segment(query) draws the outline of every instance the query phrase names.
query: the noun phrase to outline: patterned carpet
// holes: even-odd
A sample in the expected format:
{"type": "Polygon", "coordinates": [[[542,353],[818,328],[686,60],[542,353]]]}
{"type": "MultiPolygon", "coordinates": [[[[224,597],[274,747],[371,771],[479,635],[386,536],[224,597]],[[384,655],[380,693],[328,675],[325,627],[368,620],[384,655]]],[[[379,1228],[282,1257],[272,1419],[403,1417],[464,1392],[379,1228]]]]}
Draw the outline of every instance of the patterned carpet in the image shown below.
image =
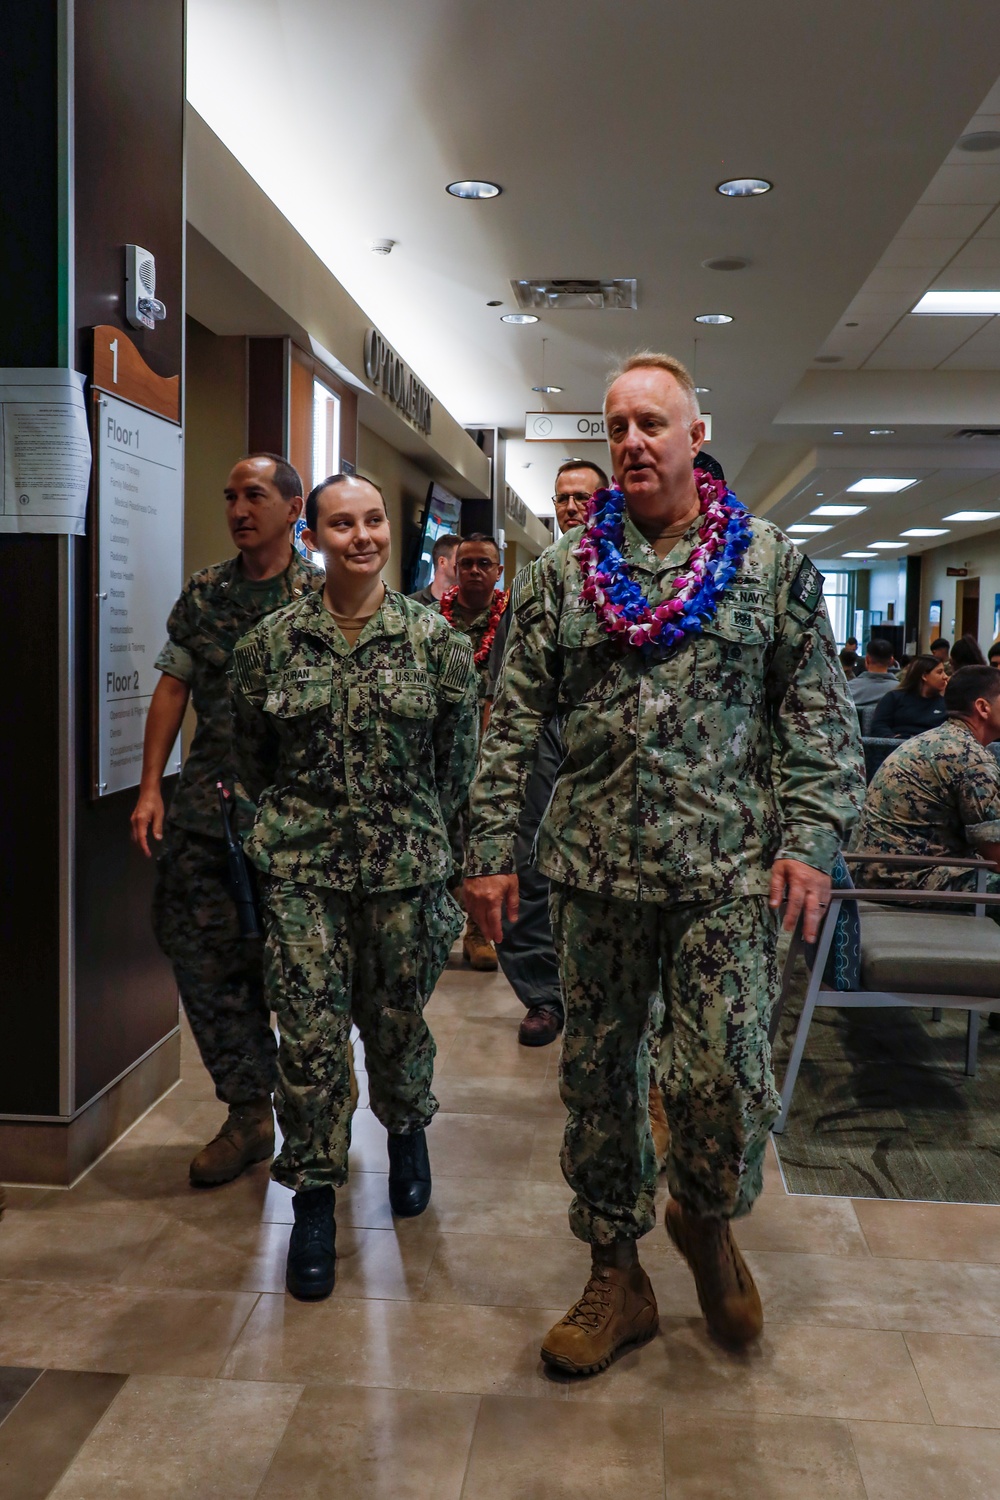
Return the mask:
{"type": "MultiPolygon", "coordinates": [[[[969,1079],[964,1072],[966,1013],[946,1011],[942,1022],[932,1022],[929,1010],[819,1010],[815,1013],[785,1132],[773,1138],[789,1190],[794,1193],[1000,1205],[1000,1033],[980,1024],[978,1076],[969,1079]]],[[[774,1048],[775,1075],[779,1088],[801,1004],[793,999],[786,1010],[774,1048]]]]}

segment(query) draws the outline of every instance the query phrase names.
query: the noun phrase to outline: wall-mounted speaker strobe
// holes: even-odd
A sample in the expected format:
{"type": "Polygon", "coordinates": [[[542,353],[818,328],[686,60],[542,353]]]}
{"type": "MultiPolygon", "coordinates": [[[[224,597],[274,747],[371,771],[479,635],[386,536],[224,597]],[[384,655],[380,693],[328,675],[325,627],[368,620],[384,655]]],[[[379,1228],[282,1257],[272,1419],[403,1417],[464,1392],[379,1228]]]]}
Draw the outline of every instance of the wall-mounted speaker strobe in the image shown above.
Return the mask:
{"type": "Polygon", "coordinates": [[[155,259],[152,253],[136,245],[130,244],[125,246],[126,301],[125,306],[126,319],[132,327],[155,329],[156,322],[166,318],[167,312],[164,303],[155,297],[155,259]]]}

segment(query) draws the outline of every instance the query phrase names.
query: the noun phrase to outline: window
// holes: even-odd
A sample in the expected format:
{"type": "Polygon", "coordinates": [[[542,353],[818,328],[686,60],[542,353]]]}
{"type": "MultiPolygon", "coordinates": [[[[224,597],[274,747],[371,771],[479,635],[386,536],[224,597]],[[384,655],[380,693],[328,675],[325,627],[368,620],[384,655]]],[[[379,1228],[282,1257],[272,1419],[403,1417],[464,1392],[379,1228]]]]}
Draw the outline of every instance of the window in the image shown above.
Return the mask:
{"type": "Polygon", "coordinates": [[[837,572],[824,572],[824,596],[836,643],[839,648],[843,648],[849,631],[849,623],[852,617],[852,575],[849,571],[837,572]]]}
{"type": "Polygon", "coordinates": [[[340,398],[317,378],[313,380],[313,408],[312,487],[328,476],[340,471],[340,398]]]}

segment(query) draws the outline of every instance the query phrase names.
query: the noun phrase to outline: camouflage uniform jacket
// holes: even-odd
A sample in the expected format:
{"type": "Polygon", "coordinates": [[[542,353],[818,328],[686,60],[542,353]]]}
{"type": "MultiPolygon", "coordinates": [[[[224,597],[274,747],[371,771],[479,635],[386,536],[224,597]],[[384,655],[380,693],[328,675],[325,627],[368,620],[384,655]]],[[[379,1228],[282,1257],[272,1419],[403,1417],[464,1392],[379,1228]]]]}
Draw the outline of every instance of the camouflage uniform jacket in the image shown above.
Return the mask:
{"type": "MultiPolygon", "coordinates": [[[[772,524],[754,519],[753,539],[711,622],[672,651],[648,658],[608,637],[581,595],[583,576],[573,553],[581,532],[573,529],[518,576],[513,623],[471,802],[473,825],[466,875],[510,872],[516,822],[541,725],[558,712],[566,753],[539,836],[537,867],[552,879],[621,900],[671,903],[767,893],[770,866],[779,853],[827,871],[855,818],[864,788],[857,715],[848,695],[823,601],[821,575],[772,524]]],[[[662,562],[626,516],[624,548],[631,572],[649,599],[659,601],[684,567],[697,540],[697,519],[662,562]]]]}
{"type": "MultiPolygon", "coordinates": [[[[221,839],[216,783],[220,779],[231,788],[235,779],[231,758],[231,720],[228,673],[235,644],[259,619],[321,585],[324,575],[293,550],[290,564],[282,574],[260,582],[245,578],[239,556],[195,573],[187,582],[167,621],[168,638],[155,663],[158,670],[187,684],[198,723],[170,808],[169,821],[181,828],[221,839]]],[[[252,822],[253,806],[240,797],[240,823],[246,827],[252,822]]]]}
{"type": "Polygon", "coordinates": [[[351,647],[317,593],[263,621],[237,645],[233,661],[234,755],[239,776],[258,805],[256,823],[244,846],[251,863],[277,879],[346,891],[360,883],[368,891],[402,889],[444,880],[453,868],[445,824],[466,797],[477,754],[478,714],[472,652],[468,639],[426,608],[388,589],[382,605],[351,647]]]}
{"type": "MultiPolygon", "coordinates": [[[[474,654],[479,651],[489,625],[490,605],[477,615],[471,617],[456,600],[454,611],[455,628],[470,639],[474,654]]],[[[488,694],[491,678],[490,665],[491,655],[488,655],[486,661],[476,667],[478,698],[480,703],[484,702],[488,694]]],[[[441,614],[440,601],[433,601],[430,607],[437,613],[441,614]]]]}
{"type": "MultiPolygon", "coordinates": [[[[951,719],[906,741],[888,756],[872,779],[852,842],[855,849],[872,849],[885,853],[972,858],[981,844],[1000,843],[1000,766],[990,750],[982,747],[962,720],[951,719]]],[[[860,867],[856,877],[859,884],[884,884],[908,888],[944,889],[964,872],[941,869],[908,871],[874,865],[860,867]]]]}

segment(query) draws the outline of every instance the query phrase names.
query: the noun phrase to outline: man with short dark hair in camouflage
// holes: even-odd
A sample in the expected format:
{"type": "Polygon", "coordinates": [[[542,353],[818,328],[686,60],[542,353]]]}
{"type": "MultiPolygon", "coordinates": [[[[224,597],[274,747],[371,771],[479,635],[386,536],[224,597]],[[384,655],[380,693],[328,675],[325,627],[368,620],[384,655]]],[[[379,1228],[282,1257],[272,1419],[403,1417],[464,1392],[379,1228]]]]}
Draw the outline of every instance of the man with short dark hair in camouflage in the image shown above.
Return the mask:
{"type": "Polygon", "coordinates": [[[276,1074],[276,1045],[263,995],[262,954],[260,939],[242,938],[230,889],[216,785],[221,780],[235,799],[239,826],[249,829],[254,810],[238,786],[232,766],[228,671],[235,642],[261,617],[302,597],[322,583],[322,574],[294,550],[290,531],[302,508],[302,484],[296,470],[278,455],[257,453],[235,464],[224,490],[228,526],[238,551],[234,558],[202,570],[188,580],[168,619],[167,640],[155,664],[162,674],[153,695],[146,726],[140,791],[132,819],[132,837],[147,856],[161,839],[153,914],[157,940],[172,964],[184,1007],[203,1061],[229,1114],[219,1133],[189,1164],[192,1185],[211,1186],[231,1180],[249,1165],[273,1154],[274,1139],[271,1100],[276,1074]],[[190,700],[197,718],[194,737],[166,818],[161,790],[162,776],[190,700]]]}
{"type": "Polygon", "coordinates": [[[777,907],[813,939],[830,893],[829,869],[855,817],[864,787],[857,717],[846,693],[817,570],[774,525],[746,515],[719,479],[692,471],[705,431],[689,374],[670,356],[644,354],[629,360],[608,389],[604,412],[617,486],[588,530],[562,538],[518,578],[512,630],[472,797],[472,835],[466,863],[466,900],[488,936],[500,937],[500,908],[517,915],[513,849],[521,796],[541,724],[558,711],[566,754],[539,836],[538,866],[553,882],[551,910],[567,1008],[559,1083],[569,1114],[561,1160],[572,1189],[571,1228],[592,1247],[592,1271],[583,1296],[545,1338],[541,1357],[555,1368],[581,1374],[603,1369],[621,1348],[652,1338],[659,1326],[655,1298],[635,1245],[653,1226],[656,1170],[649,1129],[644,1058],[653,1000],[662,984],[664,1018],[658,1042],[658,1066],[670,1129],[668,1235],[689,1263],[710,1329],[728,1343],[748,1343],[762,1331],[761,1301],[729,1227],[759,1194],[768,1131],[779,1110],[766,1031],[777,990],[777,907]],[[638,623],[623,630],[617,604],[624,592],[638,623]],[[647,640],[665,617],[680,634],[647,640]]]}
{"type": "Polygon", "coordinates": [[[396,1215],[415,1216],[426,1209],[432,1186],[425,1131],[438,1106],[431,1089],[435,1046],[422,1013],[462,924],[462,912],[446,887],[453,866],[446,824],[466,798],[478,748],[478,709],[472,649],[464,634],[449,629],[435,612],[387,588],[380,577],[390,550],[389,524],[379,489],[364,479],[336,475],[309,494],[305,543],[325,556],[325,590],[264,621],[236,646],[233,662],[236,767],[259,808],[245,851],[260,875],[266,929],[267,998],[278,1016],[280,1036],[275,1104],[284,1142],[271,1174],[295,1193],[285,1284],[293,1296],[310,1299],[329,1296],[335,1281],[335,1189],[346,1181],[350,1127],[349,1068],[351,1023],[357,1023],[365,1050],[372,1110],[388,1132],[390,1206],[396,1215]]]}

